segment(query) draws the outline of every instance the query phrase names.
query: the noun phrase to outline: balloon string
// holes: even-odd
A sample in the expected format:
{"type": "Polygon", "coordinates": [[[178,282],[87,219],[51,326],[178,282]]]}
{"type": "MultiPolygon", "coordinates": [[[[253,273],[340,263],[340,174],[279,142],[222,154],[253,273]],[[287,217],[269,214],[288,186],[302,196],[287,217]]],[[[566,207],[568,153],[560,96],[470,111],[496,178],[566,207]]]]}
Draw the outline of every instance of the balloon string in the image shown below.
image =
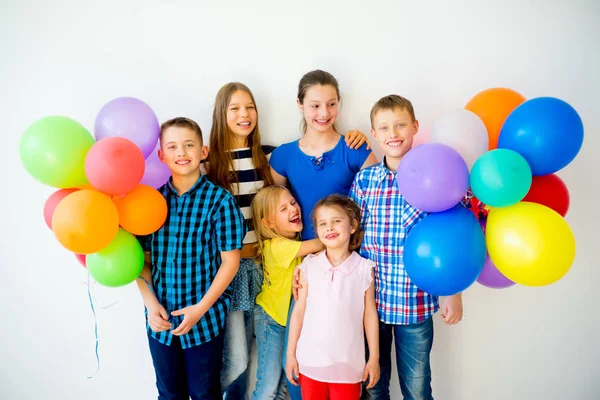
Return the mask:
{"type": "Polygon", "coordinates": [[[95,353],[97,364],[96,371],[91,376],[87,376],[88,380],[92,378],[96,375],[100,368],[99,363],[99,354],[98,349],[99,345],[98,330],[97,316],[95,311],[93,298],[92,295],[90,281],[90,275],[88,271],[88,296],[90,303],[91,309],[94,316],[94,323],[95,345],[95,353]]]}

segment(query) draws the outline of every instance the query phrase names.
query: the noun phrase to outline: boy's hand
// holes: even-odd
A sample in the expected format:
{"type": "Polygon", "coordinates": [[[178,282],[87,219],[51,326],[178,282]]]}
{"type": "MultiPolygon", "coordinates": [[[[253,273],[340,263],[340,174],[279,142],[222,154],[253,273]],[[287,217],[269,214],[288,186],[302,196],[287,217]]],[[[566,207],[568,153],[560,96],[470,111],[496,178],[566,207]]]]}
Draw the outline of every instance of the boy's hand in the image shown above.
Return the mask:
{"type": "Polygon", "coordinates": [[[288,379],[293,385],[298,386],[299,370],[298,363],[295,355],[288,354],[286,358],[286,375],[288,379]]]}
{"type": "Polygon", "coordinates": [[[146,307],[148,312],[148,322],[150,327],[153,331],[158,333],[163,331],[170,330],[172,324],[168,320],[168,315],[164,307],[157,301],[156,302],[146,307]]]}
{"type": "Polygon", "coordinates": [[[196,305],[186,307],[172,312],[171,315],[176,316],[183,315],[184,319],[178,327],[170,332],[174,335],[179,336],[187,334],[191,330],[193,326],[197,324],[200,319],[204,314],[201,310],[197,303],[196,305]]]}
{"type": "Polygon", "coordinates": [[[452,325],[457,323],[462,320],[463,314],[462,295],[460,293],[446,298],[445,299],[442,304],[441,312],[441,317],[444,323],[448,325],[452,325]]]}
{"type": "Polygon", "coordinates": [[[302,285],[299,283],[301,271],[299,267],[295,267],[293,275],[293,294],[294,300],[298,301],[298,290],[302,288],[302,285]]]}
{"type": "Polygon", "coordinates": [[[365,367],[363,375],[363,382],[366,382],[368,378],[368,383],[366,388],[369,389],[373,387],[378,381],[380,377],[380,368],[378,360],[369,359],[365,367]]]}
{"type": "Polygon", "coordinates": [[[370,148],[370,143],[367,137],[361,131],[357,130],[351,130],[345,134],[345,141],[348,147],[352,149],[356,149],[361,148],[362,144],[367,143],[367,150],[371,149],[370,148]]]}

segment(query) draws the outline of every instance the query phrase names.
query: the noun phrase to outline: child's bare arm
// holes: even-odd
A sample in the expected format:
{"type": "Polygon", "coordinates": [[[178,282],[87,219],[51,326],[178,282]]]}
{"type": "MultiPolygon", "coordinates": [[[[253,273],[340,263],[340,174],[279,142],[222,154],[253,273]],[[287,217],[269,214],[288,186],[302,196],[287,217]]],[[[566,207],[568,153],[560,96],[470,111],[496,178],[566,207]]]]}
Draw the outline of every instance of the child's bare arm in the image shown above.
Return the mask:
{"type": "Polygon", "coordinates": [[[151,261],[151,256],[149,252],[145,252],[144,266],[140,275],[135,281],[142,296],[144,304],[148,311],[148,323],[153,331],[159,332],[171,329],[171,323],[167,321],[169,318],[167,312],[157,299],[152,286],[151,261]]]}
{"type": "Polygon", "coordinates": [[[297,257],[301,257],[305,256],[309,254],[317,253],[325,248],[321,241],[317,238],[315,239],[303,241],[298,251],[297,256],[297,257]]]}
{"type": "Polygon", "coordinates": [[[222,262],[214,279],[207,292],[197,304],[174,311],[171,314],[175,316],[180,315],[184,315],[183,322],[171,333],[175,335],[183,335],[187,333],[214,304],[227,288],[235,276],[239,268],[240,260],[240,249],[228,251],[220,251],[222,262]]]}
{"type": "Polygon", "coordinates": [[[303,271],[300,276],[300,282],[303,286],[299,291],[298,299],[294,307],[290,320],[288,344],[286,358],[286,374],[290,382],[296,385],[298,385],[299,370],[296,358],[296,350],[298,341],[301,333],[305,311],[308,288],[307,282],[303,271]]]}
{"type": "Polygon", "coordinates": [[[379,379],[380,374],[379,359],[379,323],[374,294],[374,278],[365,295],[364,325],[369,351],[369,359],[365,368],[363,377],[363,381],[369,380],[367,385],[367,389],[371,388],[376,384],[379,379]]]}

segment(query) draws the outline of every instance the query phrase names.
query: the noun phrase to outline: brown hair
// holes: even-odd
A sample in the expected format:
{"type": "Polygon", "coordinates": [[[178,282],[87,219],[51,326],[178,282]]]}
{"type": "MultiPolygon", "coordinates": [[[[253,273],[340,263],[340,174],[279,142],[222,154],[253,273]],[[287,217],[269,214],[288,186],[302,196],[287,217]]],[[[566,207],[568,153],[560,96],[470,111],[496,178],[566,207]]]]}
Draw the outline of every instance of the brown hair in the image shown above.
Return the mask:
{"type": "Polygon", "coordinates": [[[416,121],[414,110],[412,103],[407,99],[401,96],[392,94],[381,98],[373,105],[370,114],[371,127],[374,128],[373,124],[376,113],[383,110],[394,110],[399,109],[408,111],[413,121],[416,121]]]}
{"type": "Polygon", "coordinates": [[[263,244],[265,240],[284,237],[268,225],[268,221],[277,211],[281,195],[284,192],[290,192],[284,186],[276,185],[271,186],[262,188],[254,197],[251,204],[252,216],[256,233],[258,248],[258,257],[261,257],[263,244]]]}
{"type": "MultiPolygon", "coordinates": [[[[247,93],[256,107],[256,102],[252,93],[247,86],[239,82],[230,82],[221,87],[216,96],[213,114],[213,122],[210,134],[207,176],[212,182],[232,192],[233,181],[237,184],[239,193],[239,180],[234,168],[230,151],[233,147],[234,134],[227,125],[227,109],[232,96],[236,91],[240,90],[247,93]]],[[[261,145],[261,139],[258,124],[258,108],[256,108],[257,113],[257,124],[248,137],[248,145],[251,149],[253,166],[264,182],[265,186],[273,185],[273,180],[270,170],[269,163],[261,145]]]]}
{"type": "MultiPolygon", "coordinates": [[[[299,83],[297,98],[300,104],[303,104],[306,93],[311,87],[318,85],[324,86],[329,85],[335,89],[338,101],[341,101],[338,81],[333,75],[325,71],[319,70],[315,70],[307,73],[302,77],[299,83]]],[[[301,124],[301,129],[304,134],[307,129],[306,121],[302,117],[301,124]]],[[[333,126],[334,131],[339,133],[335,122],[333,126]]]]}
{"type": "Polygon", "coordinates": [[[162,143],[163,134],[165,130],[171,127],[177,127],[190,129],[192,131],[197,135],[201,146],[203,145],[203,141],[202,132],[199,126],[196,122],[191,119],[183,117],[177,117],[166,121],[161,124],[160,129],[160,133],[159,138],[162,143]]]}
{"type": "Polygon", "coordinates": [[[313,209],[311,217],[316,231],[317,224],[316,215],[319,208],[326,207],[337,207],[346,213],[350,220],[351,226],[356,229],[354,233],[351,234],[349,246],[351,250],[358,247],[361,234],[360,232],[361,212],[359,206],[347,196],[336,194],[332,194],[318,201],[313,209]]]}

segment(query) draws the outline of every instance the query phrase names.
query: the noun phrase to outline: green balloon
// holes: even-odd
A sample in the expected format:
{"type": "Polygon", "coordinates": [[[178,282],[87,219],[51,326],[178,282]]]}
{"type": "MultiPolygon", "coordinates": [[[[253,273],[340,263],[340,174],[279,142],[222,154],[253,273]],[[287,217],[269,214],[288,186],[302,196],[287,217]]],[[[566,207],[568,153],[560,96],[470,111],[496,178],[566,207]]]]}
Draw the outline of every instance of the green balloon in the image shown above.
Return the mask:
{"type": "Polygon", "coordinates": [[[514,151],[506,149],[495,149],[485,153],[477,159],[470,172],[470,184],[473,194],[483,203],[493,207],[506,207],[517,203],[525,197],[531,187],[532,179],[532,174],[530,166],[525,159],[521,155],[514,151]]]}
{"type": "Polygon", "coordinates": [[[84,169],[84,163],[87,152],[96,141],[86,128],[76,121],[64,116],[48,116],[35,121],[25,132],[20,141],[19,149],[21,162],[31,176],[42,183],[59,188],[67,188],[80,186],[88,184],[84,169]]]}
{"type": "Polygon", "coordinates": [[[87,267],[91,276],[99,283],[105,286],[112,287],[117,287],[126,285],[134,281],[141,274],[144,264],[144,256],[142,248],[137,238],[120,227],[117,235],[109,245],[103,249],[95,253],[87,255],[86,260],[87,267]]]}

